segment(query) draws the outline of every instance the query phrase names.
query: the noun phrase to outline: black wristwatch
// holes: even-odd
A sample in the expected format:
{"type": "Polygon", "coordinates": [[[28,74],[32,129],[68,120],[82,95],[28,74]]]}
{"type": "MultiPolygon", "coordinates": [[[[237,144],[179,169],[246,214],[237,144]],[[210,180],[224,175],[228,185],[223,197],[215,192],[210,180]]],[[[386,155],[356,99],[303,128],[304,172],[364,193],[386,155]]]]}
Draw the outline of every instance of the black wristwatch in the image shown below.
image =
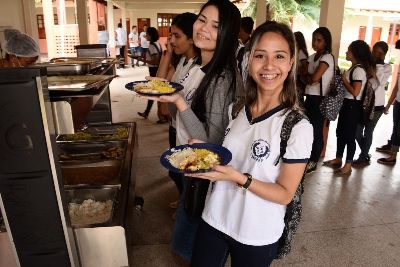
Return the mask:
{"type": "Polygon", "coordinates": [[[238,184],[238,186],[246,190],[248,189],[252,181],[252,179],[253,179],[251,174],[247,173],[242,173],[247,177],[247,181],[242,185],[238,184]]]}

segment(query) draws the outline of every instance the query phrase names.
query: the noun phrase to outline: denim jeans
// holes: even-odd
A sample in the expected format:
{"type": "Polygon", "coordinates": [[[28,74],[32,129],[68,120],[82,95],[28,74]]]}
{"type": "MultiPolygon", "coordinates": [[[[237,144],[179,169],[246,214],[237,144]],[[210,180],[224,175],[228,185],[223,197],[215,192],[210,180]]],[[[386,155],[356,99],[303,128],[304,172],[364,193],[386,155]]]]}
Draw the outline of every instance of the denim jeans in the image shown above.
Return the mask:
{"type": "MultiPolygon", "coordinates": [[[[140,47],[130,47],[130,51],[131,55],[139,55],[140,53],[140,47]]],[[[131,58],[131,65],[132,65],[136,64],[134,62],[134,58],[131,58]]],[[[137,61],[136,63],[138,64],[138,60],[135,61],[137,61]]]]}
{"type": "Polygon", "coordinates": [[[313,127],[313,133],[314,139],[313,141],[311,155],[309,160],[311,161],[318,162],[324,145],[323,136],[323,131],[324,119],[320,110],[319,106],[322,98],[319,96],[307,95],[304,105],[306,112],[306,114],[310,121],[313,127]]]}
{"type": "Polygon", "coordinates": [[[393,113],[393,132],[392,137],[393,135],[392,144],[392,151],[397,152],[399,151],[400,143],[400,102],[396,101],[394,102],[393,113]]]}
{"type": "Polygon", "coordinates": [[[369,151],[372,143],[373,137],[373,133],[377,123],[383,113],[383,111],[379,111],[375,110],[373,120],[366,124],[367,125],[358,124],[357,129],[356,136],[356,140],[361,150],[361,152],[359,156],[360,159],[364,159],[369,160],[369,151]]]}
{"type": "Polygon", "coordinates": [[[227,235],[217,230],[202,220],[199,225],[196,238],[191,265],[193,267],[203,267],[207,266],[218,267],[224,267],[229,253],[231,256],[231,267],[266,267],[270,265],[277,254],[278,242],[269,245],[259,246],[246,245],[239,242],[227,235]]]}
{"type": "Polygon", "coordinates": [[[184,176],[183,181],[184,190],[180,197],[179,205],[177,211],[176,215],[176,219],[173,231],[172,240],[172,250],[178,255],[188,261],[191,261],[194,243],[199,223],[202,218],[193,218],[187,215],[184,209],[184,200],[185,192],[187,185],[187,180],[184,176]]]}

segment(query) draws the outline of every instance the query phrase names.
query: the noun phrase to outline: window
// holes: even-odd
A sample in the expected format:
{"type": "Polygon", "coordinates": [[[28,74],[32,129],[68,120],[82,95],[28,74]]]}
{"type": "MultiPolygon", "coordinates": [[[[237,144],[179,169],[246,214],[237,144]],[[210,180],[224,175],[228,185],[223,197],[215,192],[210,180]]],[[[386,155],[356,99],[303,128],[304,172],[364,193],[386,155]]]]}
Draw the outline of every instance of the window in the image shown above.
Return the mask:
{"type": "Polygon", "coordinates": [[[170,28],[173,18],[178,14],[168,13],[158,13],[157,16],[157,25],[160,38],[161,37],[167,37],[169,36],[170,28]]]}

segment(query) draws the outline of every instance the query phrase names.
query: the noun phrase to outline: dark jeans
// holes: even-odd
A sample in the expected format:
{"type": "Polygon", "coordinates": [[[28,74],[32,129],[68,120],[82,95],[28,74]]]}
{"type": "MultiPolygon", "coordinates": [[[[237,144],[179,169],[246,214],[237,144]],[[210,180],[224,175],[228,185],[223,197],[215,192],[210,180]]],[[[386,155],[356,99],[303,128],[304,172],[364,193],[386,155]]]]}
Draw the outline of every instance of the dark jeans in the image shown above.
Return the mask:
{"type": "MultiPolygon", "coordinates": [[[[150,112],[154,102],[153,100],[148,100],[146,108],[144,112],[147,115],[149,115],[150,112]]],[[[156,77],[157,72],[158,70],[158,66],[156,67],[148,67],[149,69],[149,73],[151,77],[156,77]]]]}
{"type": "Polygon", "coordinates": [[[119,67],[120,66],[122,68],[124,68],[125,64],[125,47],[127,46],[123,46],[119,48],[120,50],[120,55],[117,56],[117,57],[120,61],[119,67]]]}
{"type": "Polygon", "coordinates": [[[393,151],[397,151],[399,150],[400,142],[400,102],[396,101],[394,102],[393,113],[393,132],[392,137],[393,135],[392,144],[392,149],[393,151]],[[393,147],[394,145],[394,149],[393,147]]]}
{"type": "Polygon", "coordinates": [[[212,227],[202,220],[200,221],[194,246],[191,264],[192,267],[224,267],[228,256],[230,253],[231,259],[231,267],[265,267],[270,266],[277,253],[278,242],[269,245],[261,246],[256,246],[246,245],[239,242],[212,227]]]}
{"type": "MultiPolygon", "coordinates": [[[[182,174],[170,171],[169,170],[169,175],[172,180],[174,181],[180,195],[182,194],[183,190],[183,180],[184,178],[182,174]]],[[[176,146],[176,129],[172,126],[170,124],[169,129],[169,142],[170,148],[172,148],[176,146]]]]}
{"type": "Polygon", "coordinates": [[[383,114],[383,110],[375,110],[373,120],[366,124],[367,125],[358,124],[356,134],[356,140],[359,146],[360,146],[361,152],[359,156],[360,159],[364,159],[369,160],[369,151],[372,143],[373,137],[373,133],[377,123],[382,115],[383,114]]]}
{"type": "Polygon", "coordinates": [[[324,145],[323,138],[323,129],[324,119],[321,113],[319,106],[321,101],[321,97],[319,96],[307,95],[304,105],[306,112],[306,114],[310,121],[313,127],[313,133],[314,137],[310,159],[310,161],[318,162],[324,145]]]}
{"type": "MultiPolygon", "coordinates": [[[[138,55],[142,52],[140,52],[140,47],[130,47],[130,51],[131,55],[138,55]]],[[[134,65],[135,64],[134,62],[134,58],[131,58],[131,65],[134,65]]],[[[136,61],[136,65],[137,64],[139,64],[138,58],[136,61]]]]}
{"type": "MultiPolygon", "coordinates": [[[[141,55],[142,59],[145,59],[146,57],[146,53],[147,55],[148,48],[145,48],[141,47],[141,55]]],[[[142,64],[145,65],[145,63],[142,64]]]]}
{"type": "Polygon", "coordinates": [[[345,147],[347,146],[346,164],[347,163],[351,162],[352,164],[356,148],[356,143],[355,138],[358,124],[360,120],[361,116],[361,101],[350,99],[344,99],[343,105],[339,113],[338,123],[336,131],[337,141],[337,146],[336,157],[341,158],[343,157],[345,147]]]}

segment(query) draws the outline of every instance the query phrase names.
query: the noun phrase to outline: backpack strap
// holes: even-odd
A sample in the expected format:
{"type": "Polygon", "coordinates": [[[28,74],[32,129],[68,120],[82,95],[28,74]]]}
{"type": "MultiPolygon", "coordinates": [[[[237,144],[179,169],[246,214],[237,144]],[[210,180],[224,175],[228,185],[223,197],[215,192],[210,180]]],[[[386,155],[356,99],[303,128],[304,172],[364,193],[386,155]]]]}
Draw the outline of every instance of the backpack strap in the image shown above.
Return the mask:
{"type": "Polygon", "coordinates": [[[303,119],[307,119],[308,118],[297,110],[291,110],[287,116],[286,117],[283,123],[280,135],[281,140],[280,143],[280,153],[274,165],[276,166],[279,162],[280,159],[285,155],[286,151],[287,143],[290,137],[293,128],[297,123],[303,119]]]}

